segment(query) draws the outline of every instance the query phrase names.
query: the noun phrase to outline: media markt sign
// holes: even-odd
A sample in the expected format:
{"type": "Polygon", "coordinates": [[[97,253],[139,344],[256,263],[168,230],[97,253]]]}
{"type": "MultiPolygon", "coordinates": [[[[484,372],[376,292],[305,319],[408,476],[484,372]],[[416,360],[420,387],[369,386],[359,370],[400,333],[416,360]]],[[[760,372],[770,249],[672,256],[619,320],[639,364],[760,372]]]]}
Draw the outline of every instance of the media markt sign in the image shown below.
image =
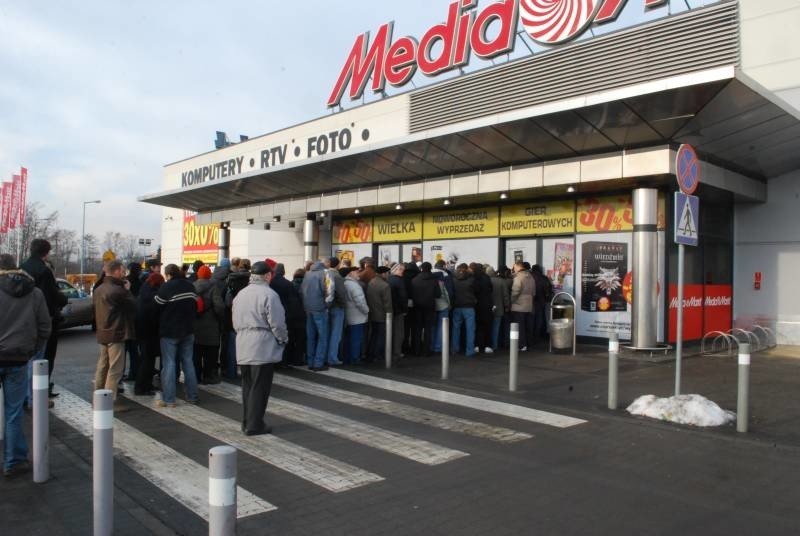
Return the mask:
{"type": "MultiPolygon", "coordinates": [[[[490,4],[478,12],[477,0],[457,0],[450,4],[445,21],[433,26],[419,39],[409,36],[393,39],[394,22],[381,24],[370,43],[370,33],[366,32],[356,38],[327,102],[329,107],[338,106],[346,90],[351,100],[359,99],[370,81],[373,93],[381,93],[388,84],[394,87],[401,87],[408,83],[418,71],[430,77],[467,65],[472,55],[482,59],[488,59],[513,51],[520,21],[525,31],[535,42],[549,46],[559,45],[582,35],[594,24],[603,24],[616,20],[628,0],[501,0],[490,4]]],[[[648,9],[666,4],[668,0],[639,0],[648,9]]]]}

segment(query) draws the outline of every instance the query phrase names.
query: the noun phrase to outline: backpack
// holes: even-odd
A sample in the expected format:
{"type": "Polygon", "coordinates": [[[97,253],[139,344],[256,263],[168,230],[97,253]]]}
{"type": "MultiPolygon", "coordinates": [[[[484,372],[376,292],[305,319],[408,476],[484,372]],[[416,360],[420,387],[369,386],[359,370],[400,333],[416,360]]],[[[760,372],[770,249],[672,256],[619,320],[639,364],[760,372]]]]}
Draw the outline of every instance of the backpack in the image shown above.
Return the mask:
{"type": "Polygon", "coordinates": [[[197,317],[202,317],[205,313],[207,309],[205,302],[205,301],[202,295],[199,295],[196,297],[197,309],[196,313],[197,317]]]}

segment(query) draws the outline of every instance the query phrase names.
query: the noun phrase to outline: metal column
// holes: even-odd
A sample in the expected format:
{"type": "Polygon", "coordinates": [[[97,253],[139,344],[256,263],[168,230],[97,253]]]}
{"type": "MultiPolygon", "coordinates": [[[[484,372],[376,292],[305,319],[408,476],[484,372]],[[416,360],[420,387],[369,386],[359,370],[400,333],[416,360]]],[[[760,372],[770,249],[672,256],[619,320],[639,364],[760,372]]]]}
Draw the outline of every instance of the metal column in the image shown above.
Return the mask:
{"type": "Polygon", "coordinates": [[[316,220],[316,213],[309,213],[306,217],[303,230],[304,242],[304,257],[306,261],[316,261],[319,257],[319,226],[316,220]]]}
{"type": "Polygon", "coordinates": [[[230,259],[230,228],[220,226],[219,232],[218,249],[218,258],[220,262],[223,259],[230,259]]]}
{"type": "Polygon", "coordinates": [[[657,346],[658,290],[658,237],[657,230],[658,190],[648,188],[640,188],[633,191],[633,264],[632,346],[636,348],[653,348],[657,346]]]}

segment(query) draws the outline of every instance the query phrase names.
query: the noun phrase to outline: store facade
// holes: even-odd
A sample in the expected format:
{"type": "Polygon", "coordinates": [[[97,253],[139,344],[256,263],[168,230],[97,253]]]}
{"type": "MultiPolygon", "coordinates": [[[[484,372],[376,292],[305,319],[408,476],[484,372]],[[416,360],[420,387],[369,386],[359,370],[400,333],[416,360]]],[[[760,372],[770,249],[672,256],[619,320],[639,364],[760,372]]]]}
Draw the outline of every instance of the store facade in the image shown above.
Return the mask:
{"type": "MultiPolygon", "coordinates": [[[[655,287],[658,342],[674,341],[677,265],[674,241],[676,150],[681,143],[693,144],[700,156],[700,245],[686,250],[685,339],[697,339],[709,331],[730,329],[737,321],[767,323],[782,333],[783,342],[792,342],[800,311],[771,307],[743,282],[738,256],[739,212],[771,205],[767,194],[775,184],[786,186],[800,167],[799,112],[754,77],[759,68],[747,69],[748,49],[774,38],[754,22],[773,15],[749,2],[721,1],[594,38],[569,42],[621,9],[663,8],[666,2],[588,2],[595,7],[572,36],[536,32],[525,12],[527,3],[508,0],[467,7],[452,2],[444,20],[418,39],[394,38],[391,26],[357,37],[327,102],[335,108],[367,93],[405,85],[416,71],[447,72],[467,64],[471,53],[484,59],[510,53],[523,30],[549,48],[498,65],[344,111],[165,166],[165,191],[141,199],[164,206],[162,250],[166,262],[186,261],[198,247],[212,248],[215,235],[220,256],[279,259],[291,270],[318,256],[375,257],[380,262],[479,262],[498,267],[521,260],[542,266],[557,288],[576,296],[578,336],[603,337],[610,329],[630,337],[635,283],[633,264],[636,224],[633,197],[637,189],[655,191],[657,221],[652,228],[655,287]],[[738,294],[746,295],[751,311],[737,309],[738,294]]],[[[755,242],[768,242],[769,228],[750,232],[755,242]]],[[[787,73],[781,83],[794,84],[787,73]]]]}

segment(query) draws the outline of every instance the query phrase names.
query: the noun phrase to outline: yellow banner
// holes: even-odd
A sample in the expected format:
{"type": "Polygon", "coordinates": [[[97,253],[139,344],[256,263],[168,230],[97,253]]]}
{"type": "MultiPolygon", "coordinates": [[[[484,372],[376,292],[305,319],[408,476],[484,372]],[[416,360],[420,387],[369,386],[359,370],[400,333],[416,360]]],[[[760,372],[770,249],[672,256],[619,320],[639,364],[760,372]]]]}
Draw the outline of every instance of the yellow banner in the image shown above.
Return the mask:
{"type": "MultiPolygon", "coordinates": [[[[582,199],[577,202],[576,218],[577,222],[577,232],[588,233],[623,231],[633,231],[633,216],[632,197],[629,193],[617,196],[597,197],[582,199]]],[[[658,193],[657,226],[659,230],[664,230],[666,226],[666,200],[663,193],[658,193]]]]}
{"type": "Polygon", "coordinates": [[[467,209],[429,213],[424,214],[423,239],[467,238],[488,237],[494,237],[498,235],[499,227],[498,209],[494,206],[485,208],[467,209]]]}
{"type": "Polygon", "coordinates": [[[332,232],[332,244],[344,244],[367,243],[372,241],[373,224],[371,218],[358,218],[352,219],[334,221],[332,232]]]}
{"type": "Polygon", "coordinates": [[[573,201],[563,201],[559,202],[536,202],[520,205],[506,206],[501,208],[500,231],[500,236],[521,236],[536,235],[569,234],[573,233],[575,229],[575,205],[573,201]]]}
{"type": "Polygon", "coordinates": [[[398,214],[396,215],[378,217],[374,218],[373,231],[373,241],[378,243],[383,242],[391,242],[418,241],[422,239],[422,214],[398,214]]]}

